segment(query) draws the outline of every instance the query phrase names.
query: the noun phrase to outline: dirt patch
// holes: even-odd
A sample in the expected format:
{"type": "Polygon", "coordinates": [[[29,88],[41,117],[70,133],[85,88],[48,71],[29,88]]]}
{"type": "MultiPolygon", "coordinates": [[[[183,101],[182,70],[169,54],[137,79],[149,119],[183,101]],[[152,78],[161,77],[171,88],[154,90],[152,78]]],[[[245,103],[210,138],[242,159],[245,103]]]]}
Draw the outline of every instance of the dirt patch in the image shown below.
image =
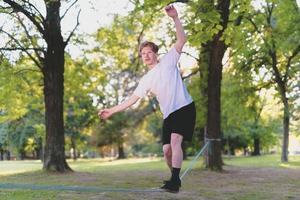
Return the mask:
{"type": "MultiPolygon", "coordinates": [[[[157,200],[161,199],[166,200],[254,200],[300,200],[300,173],[299,169],[282,168],[278,167],[274,168],[260,167],[241,167],[226,165],[223,172],[215,172],[198,168],[191,171],[183,178],[181,191],[177,194],[173,194],[165,192],[154,192],[128,191],[132,189],[137,190],[142,190],[156,188],[162,185],[162,181],[170,177],[170,173],[163,163],[157,163],[154,167],[150,167],[146,164],[138,164],[131,166],[125,165],[119,168],[93,168],[95,171],[74,172],[65,174],[53,173],[45,173],[41,171],[2,177],[0,182],[15,183],[20,183],[36,185],[60,185],[101,188],[95,192],[95,190],[89,192],[79,191],[74,192],[70,191],[44,191],[48,194],[55,196],[51,199],[94,200],[98,199],[105,200],[157,200]],[[127,191],[111,192],[110,188],[117,189],[126,189],[127,191]],[[108,190],[102,190],[108,187],[108,190]]],[[[11,191],[21,192],[30,196],[31,194],[38,195],[42,191],[26,190],[13,190],[11,191]]],[[[8,195],[5,193],[0,193],[0,197],[8,195]]],[[[32,199],[31,197],[26,198],[22,196],[22,199],[32,199]]]]}
{"type": "MultiPolygon", "coordinates": [[[[86,193],[76,193],[76,198],[109,200],[114,199],[122,200],[128,199],[159,200],[157,199],[172,200],[176,199],[185,200],[205,200],[207,199],[218,200],[222,199],[227,200],[237,199],[235,200],[265,199],[280,200],[287,199],[300,200],[300,172],[294,169],[274,168],[259,168],[245,167],[225,166],[223,172],[214,172],[207,170],[193,170],[183,178],[181,191],[177,194],[173,194],[165,192],[118,192],[86,193]]],[[[137,171],[130,174],[99,173],[101,174],[85,173],[75,173],[76,177],[74,182],[80,181],[86,185],[90,180],[95,185],[100,187],[129,188],[135,189],[142,188],[142,189],[149,188],[158,187],[163,179],[167,176],[166,172],[151,170],[147,171],[137,171]]],[[[64,193],[59,197],[65,197],[70,196],[74,197],[74,193],[64,193]]]]}

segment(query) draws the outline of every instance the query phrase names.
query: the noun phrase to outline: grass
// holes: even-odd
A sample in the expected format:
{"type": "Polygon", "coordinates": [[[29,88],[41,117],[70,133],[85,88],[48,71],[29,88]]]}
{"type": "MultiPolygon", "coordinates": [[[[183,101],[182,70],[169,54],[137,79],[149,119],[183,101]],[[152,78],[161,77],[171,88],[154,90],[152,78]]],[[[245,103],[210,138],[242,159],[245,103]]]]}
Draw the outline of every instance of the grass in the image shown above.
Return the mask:
{"type": "MultiPolygon", "coordinates": [[[[0,200],[18,200],[61,199],[160,199],[210,199],[214,200],[227,199],[245,200],[268,199],[299,199],[300,193],[300,156],[289,156],[289,163],[280,163],[280,155],[263,155],[265,156],[247,157],[224,157],[224,171],[220,173],[204,169],[202,162],[197,162],[196,166],[183,179],[183,186],[179,194],[162,193],[111,192],[46,191],[36,190],[14,189],[0,189],[0,200]]],[[[63,174],[57,173],[48,173],[41,170],[43,164],[39,161],[0,161],[0,183],[18,183],[38,185],[59,185],[110,188],[147,189],[160,186],[162,181],[169,177],[169,171],[162,159],[158,158],[140,158],[134,159],[116,160],[112,161],[101,159],[68,161],[71,167],[75,172],[63,174]]],[[[182,172],[188,165],[190,160],[183,162],[182,172]]]]}
{"type": "Polygon", "coordinates": [[[244,156],[238,157],[222,157],[226,164],[227,164],[244,167],[248,166],[255,167],[262,167],[279,168],[283,168],[300,169],[300,156],[289,156],[289,162],[285,163],[281,163],[280,155],[273,155],[256,156],[248,157],[242,157],[244,156]]]}

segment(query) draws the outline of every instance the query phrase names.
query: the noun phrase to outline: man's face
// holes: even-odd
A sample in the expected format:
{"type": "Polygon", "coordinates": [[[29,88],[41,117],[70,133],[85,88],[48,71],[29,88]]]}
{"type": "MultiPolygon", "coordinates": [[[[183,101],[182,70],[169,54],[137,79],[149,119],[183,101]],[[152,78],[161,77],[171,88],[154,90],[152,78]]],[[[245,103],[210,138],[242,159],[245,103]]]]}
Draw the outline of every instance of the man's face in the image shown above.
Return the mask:
{"type": "Polygon", "coordinates": [[[154,52],[152,51],[154,50],[150,49],[152,48],[147,46],[143,48],[141,52],[141,56],[144,64],[149,65],[153,65],[157,63],[157,54],[154,52]]]}

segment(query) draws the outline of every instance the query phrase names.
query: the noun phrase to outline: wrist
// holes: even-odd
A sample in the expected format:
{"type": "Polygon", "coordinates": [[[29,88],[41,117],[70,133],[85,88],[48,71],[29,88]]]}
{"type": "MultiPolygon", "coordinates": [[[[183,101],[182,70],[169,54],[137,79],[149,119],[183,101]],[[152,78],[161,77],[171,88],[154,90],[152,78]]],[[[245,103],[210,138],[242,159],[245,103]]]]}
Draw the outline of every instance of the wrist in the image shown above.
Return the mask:
{"type": "Polygon", "coordinates": [[[172,17],[173,21],[179,20],[178,14],[177,16],[172,17]]]}
{"type": "Polygon", "coordinates": [[[114,107],[110,109],[111,114],[115,114],[117,111],[115,107],[114,107]]]}

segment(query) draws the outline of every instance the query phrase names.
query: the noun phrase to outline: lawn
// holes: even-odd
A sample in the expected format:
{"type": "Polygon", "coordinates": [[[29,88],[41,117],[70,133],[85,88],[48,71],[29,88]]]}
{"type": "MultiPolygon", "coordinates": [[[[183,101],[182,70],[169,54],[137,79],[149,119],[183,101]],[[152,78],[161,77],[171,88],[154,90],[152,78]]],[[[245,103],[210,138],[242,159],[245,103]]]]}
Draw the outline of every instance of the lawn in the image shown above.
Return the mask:
{"type": "MultiPolygon", "coordinates": [[[[169,172],[163,160],[159,158],[143,158],[119,160],[112,160],[96,159],[88,160],[68,161],[70,165],[75,172],[65,174],[53,173],[47,173],[41,170],[42,165],[40,161],[0,161],[0,182],[3,186],[8,183],[17,185],[24,184],[31,187],[38,186],[46,188],[42,190],[24,189],[18,189],[14,188],[6,189],[0,189],[0,200],[19,200],[70,199],[74,200],[79,199],[99,199],[103,200],[118,199],[150,199],[178,199],[182,200],[199,199],[210,199],[214,200],[229,199],[243,200],[270,199],[280,200],[287,199],[300,199],[300,156],[289,156],[289,163],[281,164],[279,155],[264,155],[266,156],[248,157],[224,157],[224,172],[213,172],[204,168],[201,161],[197,162],[196,166],[183,178],[181,191],[177,194],[165,193],[167,192],[148,191],[160,186],[163,180],[168,178],[169,172]],[[78,191],[62,190],[65,187],[73,187],[75,186],[79,187],[78,191]],[[99,188],[99,191],[84,191],[79,188],[99,188]],[[55,186],[51,190],[49,186],[55,186]],[[118,189],[121,191],[112,191],[118,189]]],[[[183,170],[186,169],[191,160],[184,161],[183,170]]]]}

